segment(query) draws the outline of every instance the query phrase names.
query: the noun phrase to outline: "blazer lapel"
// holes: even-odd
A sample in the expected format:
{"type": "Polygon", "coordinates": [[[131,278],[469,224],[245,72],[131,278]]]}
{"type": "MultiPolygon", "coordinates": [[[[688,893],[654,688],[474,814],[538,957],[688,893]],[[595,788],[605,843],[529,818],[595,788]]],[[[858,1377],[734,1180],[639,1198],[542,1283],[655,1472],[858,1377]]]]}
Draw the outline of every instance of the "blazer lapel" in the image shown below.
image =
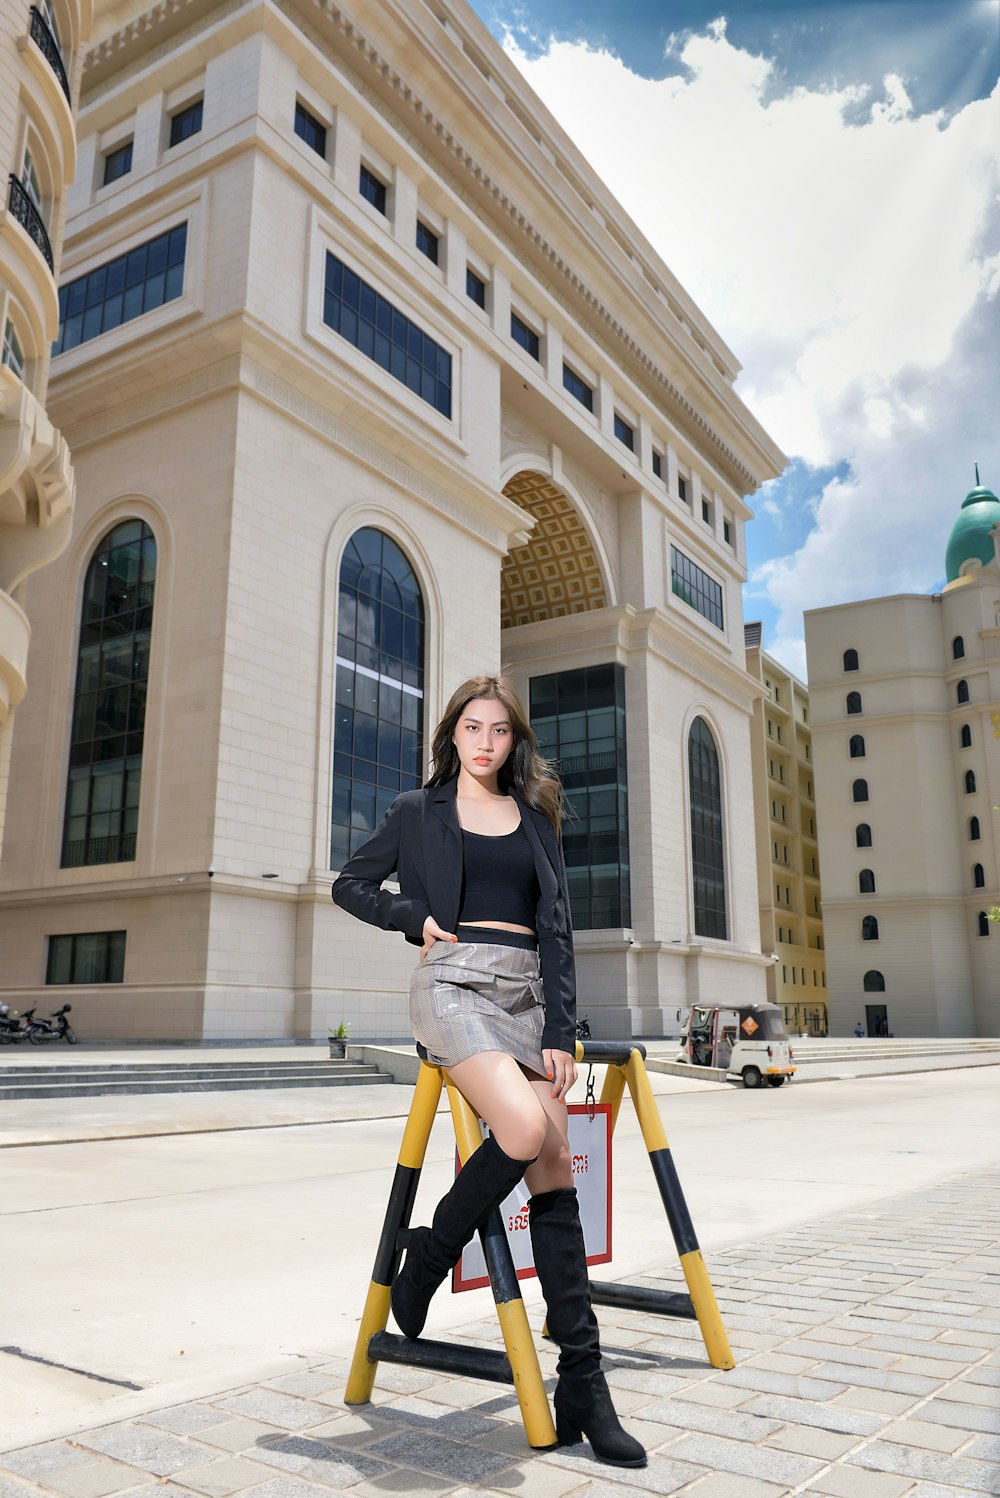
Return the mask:
{"type": "Polygon", "coordinates": [[[533,851],[541,898],[539,911],[540,923],[548,929],[557,930],[564,929],[566,923],[560,916],[561,895],[553,847],[550,852],[549,843],[554,844],[555,833],[547,817],[527,805],[514,788],[509,792],[517,802],[522,814],[522,823],[533,851]]]}
{"type": "Polygon", "coordinates": [[[463,871],[463,851],[461,830],[458,819],[456,802],[457,778],[429,792],[432,816],[426,819],[425,862],[429,881],[439,890],[441,899],[439,920],[445,930],[454,931],[460,908],[463,871]]]}

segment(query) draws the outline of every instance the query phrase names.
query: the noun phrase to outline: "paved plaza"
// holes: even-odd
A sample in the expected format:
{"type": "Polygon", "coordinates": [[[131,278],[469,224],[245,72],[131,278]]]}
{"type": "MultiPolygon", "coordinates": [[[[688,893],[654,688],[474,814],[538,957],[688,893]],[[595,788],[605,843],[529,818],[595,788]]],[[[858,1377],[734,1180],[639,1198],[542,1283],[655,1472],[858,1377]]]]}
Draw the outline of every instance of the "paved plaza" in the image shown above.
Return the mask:
{"type": "MultiPolygon", "coordinates": [[[[107,1405],[67,1409],[41,1440],[19,1443],[9,1426],[0,1440],[0,1498],[99,1498],[120,1494],[182,1498],[317,1498],[333,1489],[358,1495],[512,1493],[549,1498],[625,1498],[629,1493],[696,1494],[700,1498],[773,1498],[805,1492],[839,1498],[967,1498],[1000,1491],[1000,1153],[995,1070],[831,1084],[766,1098],[730,1091],[661,1097],[737,1363],[728,1373],[710,1368],[696,1324],[600,1308],[608,1376],[622,1417],[650,1451],[650,1466],[634,1473],[597,1464],[585,1448],[529,1453],[512,1390],[397,1366],[380,1368],[371,1404],[350,1410],[342,1403],[351,1340],[346,1325],[316,1350],[289,1354],[273,1370],[251,1366],[228,1380],[206,1371],[201,1389],[155,1378],[134,1393],[115,1388],[107,1405]],[[856,1117],[838,1181],[834,1153],[817,1151],[811,1180],[794,1145],[816,1115],[815,1143],[829,1119],[856,1117]],[[741,1180],[774,1187],[774,1230],[764,1232],[741,1180]],[[749,1227],[703,1210],[713,1189],[749,1227]],[[818,1210],[824,1174],[829,1179],[828,1210],[818,1210]],[[733,1162],[729,1180],[719,1167],[727,1146],[733,1162]],[[789,1130],[784,1157],[778,1130],[789,1130]]],[[[637,1239],[627,1201],[620,1212],[615,1263],[600,1275],[667,1288],[684,1288],[662,1223],[656,1255],[652,1237],[637,1239]]],[[[496,1346],[500,1338],[484,1292],[438,1300],[433,1335],[496,1346]]],[[[384,1174],[367,1169],[367,1193],[357,1176],[358,1242],[344,1259],[352,1299],[375,1249],[370,1224],[382,1217],[384,1174]]],[[[5,1161],[78,1160],[72,1151],[119,1151],[109,1143],[9,1150],[5,1161]]],[[[63,1368],[101,1344],[98,1332],[66,1333],[63,1368]]],[[[252,1134],[271,1143],[360,1127],[345,1123],[252,1134]]],[[[177,1307],[180,1322],[207,1297],[192,1248],[190,1304],[177,1307]]],[[[325,1298],[336,1296],[336,1276],[315,1282],[313,1317],[326,1326],[325,1298]]],[[[61,1209],[34,1201],[39,1237],[56,1230],[61,1209]]],[[[164,1140],[133,1140],[149,1168],[164,1140]]],[[[550,1390],[556,1355],[536,1337],[550,1390]]],[[[529,1284],[525,1295],[534,1328],[542,1322],[537,1293],[529,1284]]],[[[209,1136],[184,1148],[217,1149],[220,1139],[209,1136]]],[[[238,1252],[239,1223],[221,1249],[238,1252]]],[[[399,1119],[379,1120],[378,1130],[399,1132],[399,1119]]],[[[450,1147],[442,1124],[437,1150],[445,1158],[450,1147]]],[[[622,1172],[632,1198],[641,1177],[622,1172]]],[[[624,1115],[621,1154],[633,1136],[624,1115]]],[[[640,1205],[647,1219],[655,1199],[647,1192],[640,1205]]],[[[150,1302],[150,1338],[155,1341],[156,1307],[150,1302]]],[[[184,1232],[172,1246],[183,1257],[184,1232]]]]}

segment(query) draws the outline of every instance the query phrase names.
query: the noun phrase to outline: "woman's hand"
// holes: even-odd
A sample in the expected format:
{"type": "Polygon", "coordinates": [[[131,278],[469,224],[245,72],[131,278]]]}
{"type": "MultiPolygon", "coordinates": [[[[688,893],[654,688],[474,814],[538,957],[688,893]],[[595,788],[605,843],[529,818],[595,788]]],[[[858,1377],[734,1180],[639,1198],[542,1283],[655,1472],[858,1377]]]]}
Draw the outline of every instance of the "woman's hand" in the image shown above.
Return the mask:
{"type": "Polygon", "coordinates": [[[542,1053],[546,1068],[546,1074],[553,1087],[553,1097],[563,1101],[576,1080],[577,1072],[575,1057],[567,1052],[555,1049],[545,1049],[542,1053]]]}
{"type": "Polygon", "coordinates": [[[423,942],[420,952],[419,961],[424,960],[435,941],[440,940],[451,942],[457,942],[458,938],[455,934],[445,932],[432,917],[428,916],[423,924],[422,932],[423,942]]]}

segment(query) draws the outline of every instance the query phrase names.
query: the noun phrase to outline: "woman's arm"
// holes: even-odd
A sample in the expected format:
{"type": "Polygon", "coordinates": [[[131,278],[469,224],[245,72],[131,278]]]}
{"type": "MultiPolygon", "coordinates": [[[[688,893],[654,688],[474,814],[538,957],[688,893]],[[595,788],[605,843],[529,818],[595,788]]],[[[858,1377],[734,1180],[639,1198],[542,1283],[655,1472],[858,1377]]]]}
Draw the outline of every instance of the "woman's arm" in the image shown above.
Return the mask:
{"type": "Polygon", "coordinates": [[[400,859],[400,844],[402,833],[401,797],[389,807],[381,825],[344,866],[332,888],[332,898],[336,904],[358,918],[385,930],[402,932],[409,941],[421,944],[424,933],[424,925],[431,913],[427,901],[402,892],[394,893],[381,885],[397,871],[400,859]]]}

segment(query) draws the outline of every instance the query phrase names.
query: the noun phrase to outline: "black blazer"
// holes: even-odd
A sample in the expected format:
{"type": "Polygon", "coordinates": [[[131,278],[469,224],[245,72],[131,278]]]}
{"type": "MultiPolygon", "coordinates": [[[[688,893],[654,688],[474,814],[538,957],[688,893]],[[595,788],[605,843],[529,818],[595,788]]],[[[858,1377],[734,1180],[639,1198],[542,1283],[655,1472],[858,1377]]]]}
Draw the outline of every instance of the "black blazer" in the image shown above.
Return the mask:
{"type": "MultiPolygon", "coordinates": [[[[405,792],[395,800],[371,838],[347,861],[331,889],[334,902],[360,919],[389,931],[401,931],[409,942],[422,946],[424,920],[431,915],[444,931],[456,932],[460,906],[463,869],[462,834],[456,807],[457,778],[440,787],[405,792]],[[399,894],[383,888],[383,882],[398,873],[399,894]]],[[[547,816],[528,806],[512,788],[534,856],[540,893],[535,920],[545,1004],[542,1047],[575,1052],[576,996],[574,955],[565,868],[561,842],[547,816]]]]}

